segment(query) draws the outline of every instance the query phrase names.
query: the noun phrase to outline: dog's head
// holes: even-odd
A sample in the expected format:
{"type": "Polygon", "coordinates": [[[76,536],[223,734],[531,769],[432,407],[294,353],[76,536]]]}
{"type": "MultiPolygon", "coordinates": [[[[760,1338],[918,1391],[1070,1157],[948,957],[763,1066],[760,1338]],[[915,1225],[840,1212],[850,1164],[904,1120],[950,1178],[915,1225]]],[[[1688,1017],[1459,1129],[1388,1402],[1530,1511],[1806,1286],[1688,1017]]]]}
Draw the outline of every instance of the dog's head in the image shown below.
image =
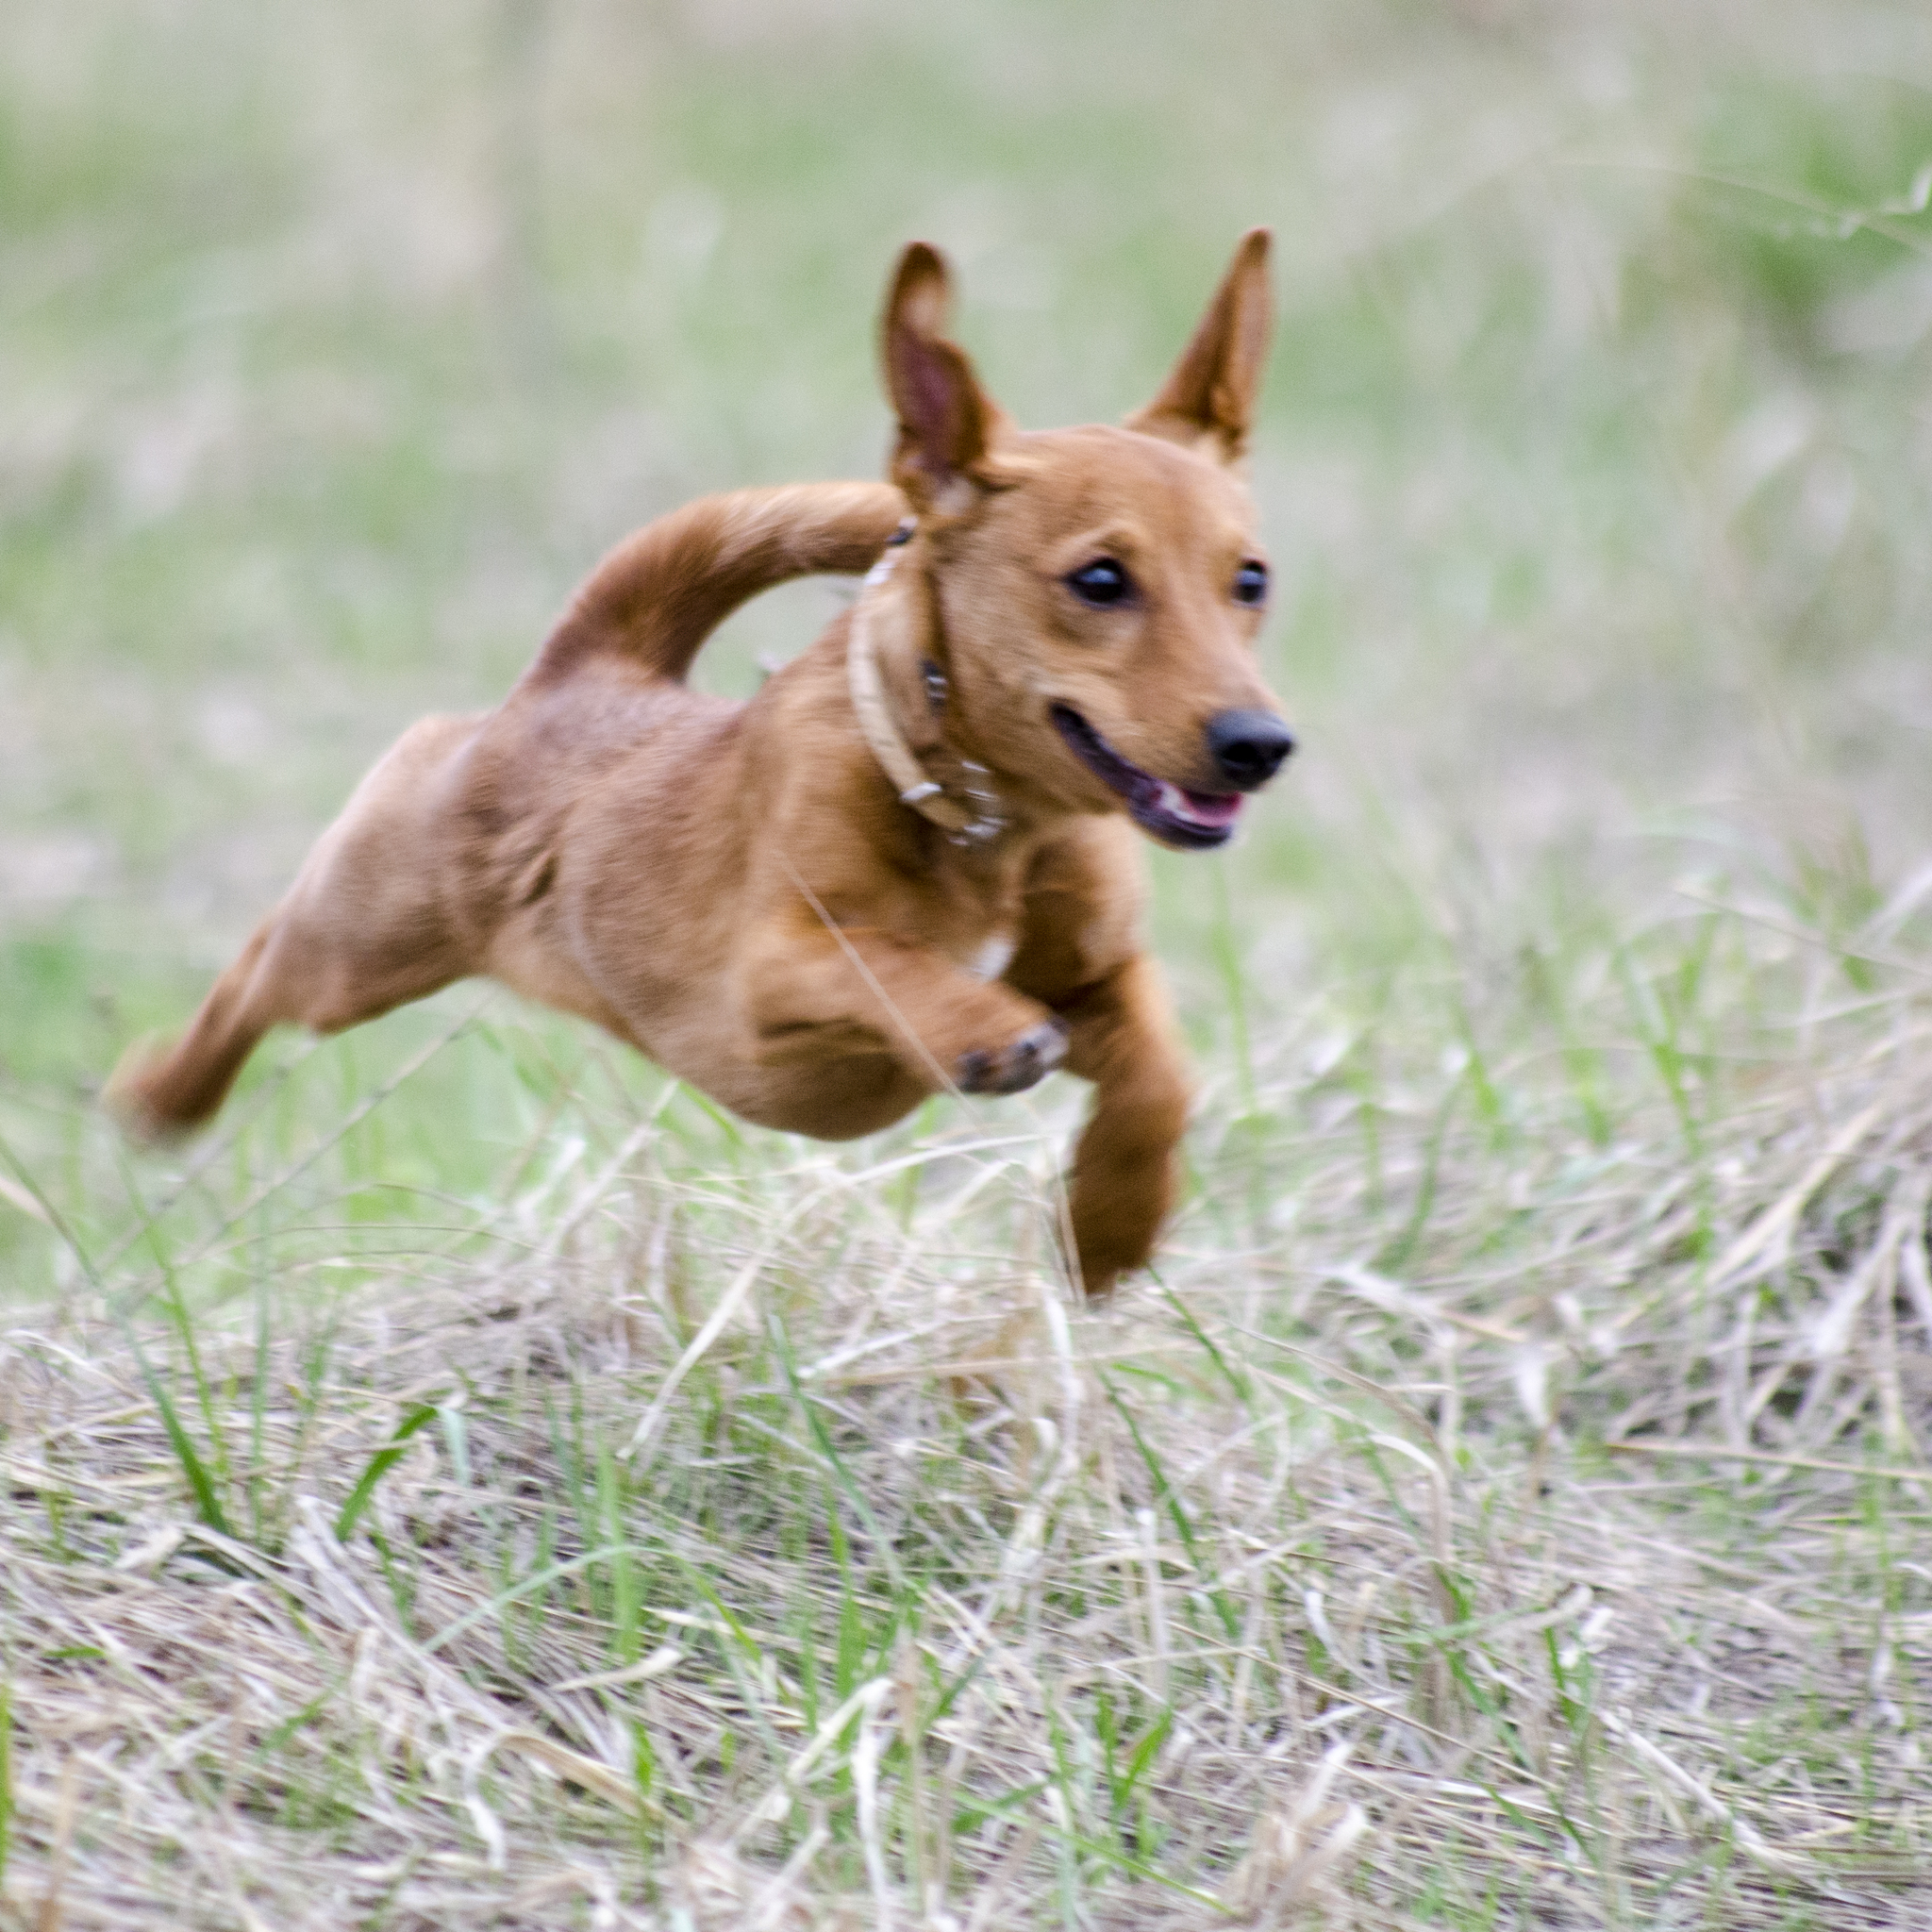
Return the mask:
{"type": "Polygon", "coordinates": [[[1124,810],[1150,835],[1169,845],[1202,850],[1227,841],[1244,795],[1270,780],[1293,745],[1255,662],[1253,641],[1268,603],[1269,574],[1241,469],[1271,326],[1265,229],[1244,237],[1221,287],[1158,396],[1124,425],[1022,433],[981,388],[966,357],[944,334],[951,290],[943,258],[917,242],[901,258],[883,317],[885,380],[900,425],[891,473],[918,515],[924,580],[961,731],[1003,778],[1063,809],[1124,810]]]}

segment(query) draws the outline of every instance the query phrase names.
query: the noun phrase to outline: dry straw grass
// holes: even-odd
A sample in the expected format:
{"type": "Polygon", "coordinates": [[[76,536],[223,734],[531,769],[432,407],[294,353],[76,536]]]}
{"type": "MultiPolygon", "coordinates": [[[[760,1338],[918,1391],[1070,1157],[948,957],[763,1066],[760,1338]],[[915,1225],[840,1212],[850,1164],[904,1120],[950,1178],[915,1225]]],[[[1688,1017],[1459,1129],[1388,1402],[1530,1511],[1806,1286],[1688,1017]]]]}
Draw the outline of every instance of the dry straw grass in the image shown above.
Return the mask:
{"type": "Polygon", "coordinates": [[[1374,1184],[1314,1071],[1258,1083],[1279,1135],[1264,1161],[1228,1116],[1160,1279],[1097,1311],[1073,1311],[1043,1256],[1058,1118],[1012,1136],[932,1131],[880,1159],[783,1147],[702,1182],[677,1175],[643,1131],[476,1221],[460,1256],[373,1280],[329,1308],[150,1333],[137,1363],[127,1298],[174,1289],[132,1263],[5,1338],[10,1912],[32,1926],[1379,1925],[1414,1923],[1891,1924],[1926,1903],[1927,1820],[1920,1726],[1932,1580],[1924,1564],[1932,1053],[1922,1006],[1891,998],[1815,1028],[1811,1057],[1752,1080],[1691,1159],[1668,1105],[1614,1145],[1582,1137],[1560,1086],[1509,1136],[1431,1105],[1386,1121],[1374,1184]],[[1296,1174],[1292,1232],[1242,1241],[1269,1165],[1296,1174]],[[226,1534],[200,1508],[156,1389],[170,1395],[226,1534]],[[1425,1172],[1438,1196],[1420,1247],[1413,1208],[1425,1172]],[[379,1469],[344,1537],[344,1504],[379,1469]]]}

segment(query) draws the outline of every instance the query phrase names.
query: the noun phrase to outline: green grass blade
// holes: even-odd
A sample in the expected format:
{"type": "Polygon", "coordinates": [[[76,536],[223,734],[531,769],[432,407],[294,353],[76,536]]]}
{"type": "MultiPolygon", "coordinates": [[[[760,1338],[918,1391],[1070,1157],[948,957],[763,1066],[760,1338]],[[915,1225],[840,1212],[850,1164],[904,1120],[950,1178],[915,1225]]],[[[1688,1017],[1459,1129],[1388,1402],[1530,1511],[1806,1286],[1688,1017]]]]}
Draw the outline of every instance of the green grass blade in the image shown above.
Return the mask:
{"type": "Polygon", "coordinates": [[[5,1878],[11,1846],[11,1828],[14,1811],[13,1768],[12,1763],[13,1727],[11,1708],[12,1688],[10,1684],[0,1685],[0,1892],[4,1892],[5,1878]]]}
{"type": "Polygon", "coordinates": [[[194,1495],[198,1514],[207,1525],[224,1537],[235,1538],[223,1509],[211,1475],[178,1417],[169,1394],[131,1331],[126,1334],[140,1371],[159,1413],[168,1440],[194,1495]]]}
{"type": "Polygon", "coordinates": [[[426,1654],[433,1655],[471,1628],[499,1614],[504,1608],[563,1577],[608,1560],[619,1553],[617,1546],[606,1546],[589,1551],[575,1557],[555,1563],[534,1573],[446,1625],[422,1646],[426,1654]]]}
{"type": "Polygon", "coordinates": [[[381,1479],[406,1453],[408,1441],[439,1414],[439,1404],[425,1401],[409,1408],[385,1446],[373,1454],[361,1475],[339,1513],[333,1530],[338,1541],[346,1542],[361,1514],[366,1510],[381,1479]]]}

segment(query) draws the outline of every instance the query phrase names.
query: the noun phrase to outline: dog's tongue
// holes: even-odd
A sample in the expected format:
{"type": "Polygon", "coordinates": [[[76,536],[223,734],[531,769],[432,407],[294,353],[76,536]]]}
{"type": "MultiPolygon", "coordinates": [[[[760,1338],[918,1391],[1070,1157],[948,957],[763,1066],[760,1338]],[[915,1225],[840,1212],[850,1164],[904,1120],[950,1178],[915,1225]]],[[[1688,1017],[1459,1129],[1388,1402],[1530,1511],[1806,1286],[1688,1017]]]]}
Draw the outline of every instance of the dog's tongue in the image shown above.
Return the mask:
{"type": "Polygon", "coordinates": [[[1221,829],[1231,825],[1238,817],[1242,802],[1241,794],[1208,794],[1184,790],[1165,780],[1159,781],[1158,801],[1159,808],[1184,823],[1204,828],[1221,829]]]}

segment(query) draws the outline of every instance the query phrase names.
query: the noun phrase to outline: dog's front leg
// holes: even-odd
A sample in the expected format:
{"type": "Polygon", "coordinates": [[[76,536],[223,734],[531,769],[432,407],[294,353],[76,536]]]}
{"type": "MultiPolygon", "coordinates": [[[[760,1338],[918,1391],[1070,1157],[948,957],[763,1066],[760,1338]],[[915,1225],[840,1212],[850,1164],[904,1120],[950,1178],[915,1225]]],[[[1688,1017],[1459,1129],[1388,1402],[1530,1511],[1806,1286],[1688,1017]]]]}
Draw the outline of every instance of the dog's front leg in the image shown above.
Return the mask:
{"type": "Polygon", "coordinates": [[[971,1093],[1012,1093],[1032,1086],[1059,1064],[1067,1049],[1067,1026],[1043,1005],[999,983],[977,980],[937,950],[873,929],[841,928],[801,937],[794,931],[758,950],[747,965],[743,994],[760,1061],[774,1066],[886,1051],[928,1092],[953,1088],[971,1093]]]}
{"type": "Polygon", "coordinates": [[[1186,1125],[1192,1090],[1158,969],[1149,957],[1140,954],[1083,990],[1062,1008],[1072,1027],[1066,1066],[1096,1086],[1093,1108],[1076,1148],[1069,1208],[1080,1280],[1090,1298],[1108,1292],[1121,1274],[1146,1264],[1173,1203],[1176,1185],[1175,1149],[1186,1125]]]}

